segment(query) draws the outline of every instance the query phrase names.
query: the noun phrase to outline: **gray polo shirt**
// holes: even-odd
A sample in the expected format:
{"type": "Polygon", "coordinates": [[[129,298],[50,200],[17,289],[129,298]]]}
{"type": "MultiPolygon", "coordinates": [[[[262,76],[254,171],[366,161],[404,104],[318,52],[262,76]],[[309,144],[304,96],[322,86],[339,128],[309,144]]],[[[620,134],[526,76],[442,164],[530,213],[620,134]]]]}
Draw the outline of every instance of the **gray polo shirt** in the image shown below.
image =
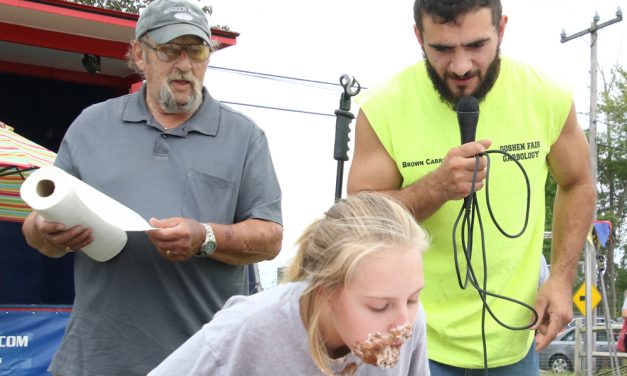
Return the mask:
{"type": "MultiPolygon", "coordinates": [[[[230,224],[253,218],[281,223],[280,190],[264,132],[250,119],[212,99],[203,88],[204,100],[197,112],[181,126],[166,132],[145,107],[145,85],[141,91],[94,105],[84,110],[69,128],[58,153],[56,165],[134,210],[145,218],[189,217],[199,221],[230,224]]],[[[245,267],[228,265],[209,259],[194,258],[185,263],[173,263],[162,258],[143,233],[129,233],[128,242],[119,255],[104,263],[97,262],[78,251],[75,260],[75,301],[64,339],[50,366],[51,373],[62,375],[144,375],[213,317],[230,296],[247,293],[248,280],[245,267]]]]}

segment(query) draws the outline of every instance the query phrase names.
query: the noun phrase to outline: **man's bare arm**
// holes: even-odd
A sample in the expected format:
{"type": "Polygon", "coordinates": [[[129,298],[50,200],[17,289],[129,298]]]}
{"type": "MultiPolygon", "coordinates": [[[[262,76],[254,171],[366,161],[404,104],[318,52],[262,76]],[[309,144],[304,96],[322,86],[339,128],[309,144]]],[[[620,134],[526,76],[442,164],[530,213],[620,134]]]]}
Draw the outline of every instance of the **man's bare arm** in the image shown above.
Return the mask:
{"type": "Polygon", "coordinates": [[[256,219],[251,219],[232,225],[212,225],[215,234],[218,247],[216,251],[212,257],[217,260],[228,264],[237,265],[241,265],[274,259],[278,254],[281,248],[283,233],[283,227],[275,222],[256,219]]]}
{"type": "MultiPolygon", "coordinates": [[[[475,163],[474,155],[481,153],[489,147],[491,141],[485,140],[469,143],[450,149],[438,168],[404,189],[400,189],[402,182],[402,177],[396,164],[392,159],[378,138],[365,114],[361,110],[357,118],[356,125],[355,148],[348,179],[348,185],[347,189],[349,194],[365,191],[379,191],[400,200],[408,208],[412,211],[417,220],[423,220],[429,217],[447,201],[460,199],[467,196],[471,189],[472,175],[475,163]]],[[[485,169],[486,161],[482,159],[477,176],[476,190],[482,189],[485,176],[485,169]]]]}
{"type": "Polygon", "coordinates": [[[566,323],[572,319],[572,286],[575,276],[577,265],[584,242],[591,225],[592,216],[596,206],[596,196],[591,172],[587,141],[577,122],[575,108],[573,104],[565,124],[556,143],[552,147],[547,158],[551,172],[557,183],[557,191],[554,205],[552,235],[551,274],[539,292],[536,303],[536,309],[541,319],[536,327],[539,333],[536,342],[537,349],[541,350],[549,344],[566,323]]]}
{"type": "MultiPolygon", "coordinates": [[[[229,225],[210,223],[216,240],[217,247],[215,251],[210,257],[216,260],[233,265],[243,265],[273,259],[279,252],[281,248],[283,232],[282,226],[274,222],[258,219],[248,219],[239,223],[229,225]]],[[[174,217],[160,220],[152,218],[149,223],[158,229],[147,231],[150,240],[161,255],[170,260],[179,262],[189,260],[198,252],[205,239],[206,232],[201,223],[192,219],[179,217],[174,217]]]]}

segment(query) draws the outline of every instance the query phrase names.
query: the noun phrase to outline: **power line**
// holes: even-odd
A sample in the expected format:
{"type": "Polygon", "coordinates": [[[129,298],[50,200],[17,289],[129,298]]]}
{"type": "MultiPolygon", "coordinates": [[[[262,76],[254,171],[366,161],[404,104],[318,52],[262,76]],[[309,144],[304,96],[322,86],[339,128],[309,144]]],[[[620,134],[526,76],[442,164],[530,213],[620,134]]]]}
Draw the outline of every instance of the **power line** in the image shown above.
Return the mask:
{"type": "Polygon", "coordinates": [[[257,76],[261,78],[266,77],[279,78],[289,80],[321,84],[327,85],[340,86],[340,84],[336,83],[321,81],[300,78],[278,75],[270,74],[237,69],[223,67],[217,66],[209,66],[209,69],[212,69],[225,71],[243,74],[257,76]]]}
{"type": "MultiPolygon", "coordinates": [[[[237,74],[258,78],[275,80],[284,82],[287,81],[294,81],[304,83],[320,85],[334,86],[338,87],[342,87],[340,83],[331,82],[308,79],[288,76],[271,74],[266,73],[243,70],[239,69],[229,68],[218,66],[209,66],[209,69],[224,71],[232,73],[237,74]]],[[[367,87],[362,87],[362,89],[367,89],[367,87]]]]}
{"type": "MultiPolygon", "coordinates": [[[[311,84],[342,87],[341,83],[335,83],[301,78],[257,72],[238,69],[215,66],[209,66],[209,69],[218,70],[258,78],[285,81],[293,81],[311,84]]],[[[222,103],[271,110],[289,112],[328,117],[335,117],[334,114],[325,113],[294,109],[261,105],[246,103],[227,101],[220,100],[222,103]]],[[[368,88],[362,87],[363,90],[368,88]]]]}
{"type": "Polygon", "coordinates": [[[333,117],[336,115],[332,114],[316,112],[301,110],[285,108],[267,106],[251,104],[237,102],[223,101],[222,100],[219,102],[226,104],[236,105],[249,107],[265,109],[281,111],[299,113],[311,115],[323,116],[328,117],[333,117]]]}

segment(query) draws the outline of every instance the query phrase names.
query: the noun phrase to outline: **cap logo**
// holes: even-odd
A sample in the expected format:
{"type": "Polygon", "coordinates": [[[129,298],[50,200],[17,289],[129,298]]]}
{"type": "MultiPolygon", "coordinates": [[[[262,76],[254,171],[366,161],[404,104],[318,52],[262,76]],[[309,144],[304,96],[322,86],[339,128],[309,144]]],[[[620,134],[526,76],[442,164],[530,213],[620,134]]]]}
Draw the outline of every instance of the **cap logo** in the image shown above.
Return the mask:
{"type": "Polygon", "coordinates": [[[174,12],[188,12],[188,11],[187,7],[183,6],[174,6],[169,8],[164,11],[164,14],[166,14],[174,12]]]}
{"type": "Polygon", "coordinates": [[[186,21],[190,21],[193,20],[193,16],[189,13],[189,9],[187,7],[183,6],[172,6],[164,11],[165,15],[176,12],[173,16],[177,19],[186,21]]]}
{"type": "Polygon", "coordinates": [[[190,21],[193,20],[193,16],[188,13],[177,13],[173,16],[176,18],[182,20],[190,21]]]}

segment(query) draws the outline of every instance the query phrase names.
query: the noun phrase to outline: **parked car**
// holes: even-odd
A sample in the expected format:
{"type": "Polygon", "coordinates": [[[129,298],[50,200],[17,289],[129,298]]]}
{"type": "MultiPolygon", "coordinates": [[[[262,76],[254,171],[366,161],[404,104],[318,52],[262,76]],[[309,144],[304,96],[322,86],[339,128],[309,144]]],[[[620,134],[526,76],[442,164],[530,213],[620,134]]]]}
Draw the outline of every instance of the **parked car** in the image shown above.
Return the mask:
{"type": "MultiPolygon", "coordinates": [[[[563,331],[543,350],[539,352],[539,356],[540,368],[544,370],[550,370],[556,373],[560,373],[569,371],[573,371],[573,367],[575,359],[575,327],[573,326],[563,331]]],[[[600,330],[595,331],[596,334],[595,351],[607,352],[609,349],[607,341],[607,334],[603,325],[600,330]]],[[[597,369],[608,367],[609,363],[608,359],[597,357],[597,369]]],[[[620,333],[620,326],[613,325],[614,339],[614,344],[620,333]]],[[[582,349],[583,347],[583,337],[582,339],[582,349]]]]}
{"type": "MultiPolygon", "coordinates": [[[[586,323],[584,322],[585,318],[581,317],[575,317],[562,329],[562,333],[563,332],[570,328],[574,328],[576,324],[577,320],[581,320],[583,326],[586,323]]],[[[603,317],[596,317],[596,325],[599,326],[604,326],[605,324],[605,318],[603,317]]],[[[615,321],[616,320],[610,320],[610,325],[617,324],[622,325],[622,318],[620,318],[615,321]]]]}

